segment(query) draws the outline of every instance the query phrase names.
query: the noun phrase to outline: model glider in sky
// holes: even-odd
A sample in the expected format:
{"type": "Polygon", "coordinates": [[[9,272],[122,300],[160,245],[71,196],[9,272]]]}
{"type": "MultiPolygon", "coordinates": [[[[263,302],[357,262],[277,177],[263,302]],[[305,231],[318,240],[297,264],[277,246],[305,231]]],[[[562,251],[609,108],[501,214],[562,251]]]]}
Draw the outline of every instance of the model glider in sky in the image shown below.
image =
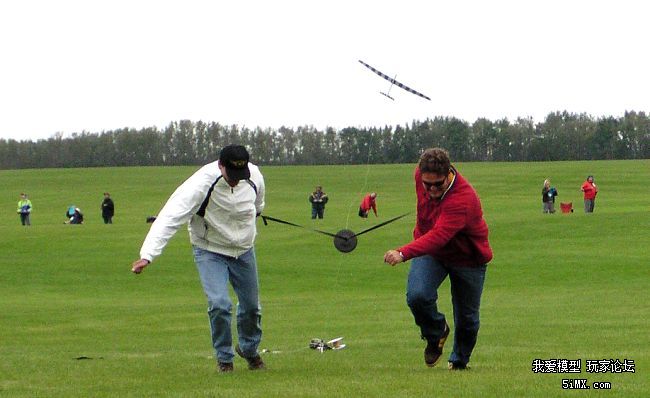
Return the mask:
{"type": "Polygon", "coordinates": [[[358,61],[369,69],[390,82],[392,83],[387,93],[381,92],[380,93],[393,101],[395,99],[390,96],[390,90],[394,84],[401,88],[411,93],[419,96],[428,100],[432,100],[430,98],[423,94],[395,80],[396,76],[392,78],[388,76],[364,62],[360,60],[358,61]]]}

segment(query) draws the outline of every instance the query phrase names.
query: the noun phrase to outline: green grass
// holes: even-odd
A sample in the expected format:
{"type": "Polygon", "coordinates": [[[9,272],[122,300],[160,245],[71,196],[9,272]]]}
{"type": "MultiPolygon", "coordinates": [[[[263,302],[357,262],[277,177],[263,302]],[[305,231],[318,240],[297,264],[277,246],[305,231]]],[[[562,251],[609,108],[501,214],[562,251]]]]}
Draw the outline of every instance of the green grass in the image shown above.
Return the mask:
{"type": "MultiPolygon", "coordinates": [[[[262,295],[264,337],[261,347],[280,352],[266,355],[267,372],[248,372],[242,359],[236,358],[234,374],[218,375],[210,343],[205,301],[195,269],[185,228],[179,232],[159,259],[137,277],[129,271],[148,228],[144,217],[156,214],[174,188],[197,168],[115,168],[0,171],[0,396],[55,397],[173,396],[194,397],[379,396],[383,397],[478,396],[567,396],[560,386],[562,378],[581,378],[612,383],[608,396],[645,396],[650,389],[650,304],[648,250],[650,207],[647,183],[650,178],[650,161],[597,162],[507,163],[469,163],[457,165],[481,195],[495,257],[488,269],[481,314],[482,325],[470,372],[451,373],[443,366],[427,369],[422,362],[423,344],[404,299],[408,264],[390,267],[382,263],[383,252],[409,241],[413,224],[413,215],[360,237],[357,249],[348,255],[336,252],[329,237],[278,224],[258,225],[257,251],[262,295]],[[573,201],[575,214],[541,215],[541,189],[544,178],[550,178],[559,191],[558,201],[573,201]],[[534,374],[531,370],[533,359],[582,359],[582,374],[534,374]],[[585,360],[634,359],[637,373],[585,373],[585,360]],[[600,189],[594,214],[584,215],[579,187],[588,174],[594,174],[600,189]],[[343,335],[348,348],[321,354],[307,348],[310,338],[333,338],[343,335]],[[34,205],[31,228],[21,227],[15,209],[20,191],[27,191],[34,205]],[[99,211],[103,191],[110,191],[116,204],[115,225],[103,225],[99,211]],[[65,209],[72,203],[83,209],[87,219],[84,226],[63,225],[65,209]],[[75,360],[83,355],[94,359],[75,360]]],[[[413,165],[263,167],[267,188],[267,215],[332,232],[348,227],[356,232],[414,208],[413,165]],[[311,221],[307,195],[319,183],[330,196],[324,220],[311,221]],[[355,214],[363,193],[377,191],[380,219],[360,220],[355,214]]],[[[449,287],[446,281],[440,291],[439,305],[452,322],[449,287]]]]}

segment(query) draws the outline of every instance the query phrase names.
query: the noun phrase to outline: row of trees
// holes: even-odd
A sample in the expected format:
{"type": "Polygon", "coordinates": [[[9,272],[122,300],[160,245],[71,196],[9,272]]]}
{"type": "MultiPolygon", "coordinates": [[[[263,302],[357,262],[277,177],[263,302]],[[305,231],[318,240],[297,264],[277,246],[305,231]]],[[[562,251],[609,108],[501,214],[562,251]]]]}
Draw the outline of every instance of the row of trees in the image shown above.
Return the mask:
{"type": "Polygon", "coordinates": [[[438,146],[448,149],[453,161],[531,161],[650,158],[650,118],[643,112],[627,112],[621,118],[607,117],[595,119],[589,115],[564,112],[550,113],[543,122],[535,124],[531,118],[519,118],[515,121],[479,119],[472,124],[453,117],[438,117],[421,121],[413,121],[410,126],[388,126],[381,128],[350,127],[339,130],[327,128],[323,131],[310,126],[274,129],[250,128],[184,120],[170,123],[166,128],[123,129],[98,133],[83,132],[64,138],[60,133],[46,140],[30,141],[0,140],[0,169],[67,167],[178,165],[204,164],[217,158],[220,148],[231,143],[239,143],[248,147],[254,162],[264,165],[398,163],[416,162],[423,148],[438,146]]]}

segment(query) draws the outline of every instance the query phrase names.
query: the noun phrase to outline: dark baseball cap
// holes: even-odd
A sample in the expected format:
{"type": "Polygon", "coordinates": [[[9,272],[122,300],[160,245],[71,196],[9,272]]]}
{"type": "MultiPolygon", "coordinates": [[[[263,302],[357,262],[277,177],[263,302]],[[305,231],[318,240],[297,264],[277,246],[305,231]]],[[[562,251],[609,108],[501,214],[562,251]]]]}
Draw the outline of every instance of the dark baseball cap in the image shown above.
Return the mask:
{"type": "Polygon", "coordinates": [[[229,179],[234,180],[245,180],[250,178],[250,172],[248,166],[249,158],[249,154],[245,147],[240,145],[228,145],[221,149],[219,160],[219,164],[225,167],[229,179]]]}

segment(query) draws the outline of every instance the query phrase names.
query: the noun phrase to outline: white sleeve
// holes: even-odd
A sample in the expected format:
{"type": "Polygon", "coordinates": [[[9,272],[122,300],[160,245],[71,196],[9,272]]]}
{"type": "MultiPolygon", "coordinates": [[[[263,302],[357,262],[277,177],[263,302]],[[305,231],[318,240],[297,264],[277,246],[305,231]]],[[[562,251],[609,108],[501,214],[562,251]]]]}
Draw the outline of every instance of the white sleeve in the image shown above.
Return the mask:
{"type": "Polygon", "coordinates": [[[187,223],[193,215],[197,212],[206,196],[211,185],[219,174],[213,177],[211,173],[205,173],[202,168],[194,174],[178,187],[168,200],[157,216],[148,233],[144,241],[140,251],[140,258],[150,261],[159,256],[169,241],[183,224],[187,223]]]}

